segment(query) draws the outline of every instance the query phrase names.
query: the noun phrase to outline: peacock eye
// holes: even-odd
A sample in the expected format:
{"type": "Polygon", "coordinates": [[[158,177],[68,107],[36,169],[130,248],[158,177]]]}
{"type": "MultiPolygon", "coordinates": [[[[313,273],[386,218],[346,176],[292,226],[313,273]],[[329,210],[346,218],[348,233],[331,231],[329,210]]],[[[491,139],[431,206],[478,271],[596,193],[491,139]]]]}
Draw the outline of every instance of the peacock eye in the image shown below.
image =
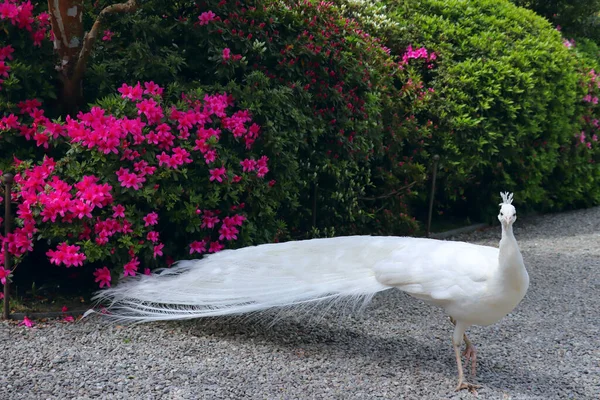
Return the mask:
{"type": "Polygon", "coordinates": [[[503,212],[501,210],[500,215],[503,216],[503,212]]]}

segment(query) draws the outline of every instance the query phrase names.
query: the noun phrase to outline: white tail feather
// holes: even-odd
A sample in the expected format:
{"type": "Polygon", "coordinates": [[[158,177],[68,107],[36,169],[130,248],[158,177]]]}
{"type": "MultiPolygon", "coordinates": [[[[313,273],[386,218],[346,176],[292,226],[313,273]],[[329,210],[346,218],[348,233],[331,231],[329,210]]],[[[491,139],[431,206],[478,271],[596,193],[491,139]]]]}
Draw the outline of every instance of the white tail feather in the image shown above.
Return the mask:
{"type": "Polygon", "coordinates": [[[246,314],[277,308],[304,308],[313,306],[317,303],[347,301],[355,306],[361,303],[365,306],[375,293],[389,288],[376,280],[372,267],[376,261],[384,259],[408,238],[379,238],[354,236],[338,238],[308,240],[264,245],[220,252],[200,260],[183,261],[154,275],[129,278],[115,287],[99,292],[93,299],[108,304],[108,316],[119,321],[144,322],[246,314]]]}

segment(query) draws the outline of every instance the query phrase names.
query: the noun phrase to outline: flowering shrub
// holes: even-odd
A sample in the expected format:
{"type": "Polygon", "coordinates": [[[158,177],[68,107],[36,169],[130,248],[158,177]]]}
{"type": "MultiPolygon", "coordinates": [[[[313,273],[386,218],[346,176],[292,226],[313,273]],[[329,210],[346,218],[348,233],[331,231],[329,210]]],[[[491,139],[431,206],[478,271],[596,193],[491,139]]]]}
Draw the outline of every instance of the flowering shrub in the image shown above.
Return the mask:
{"type": "MultiPolygon", "coordinates": [[[[40,5],[25,1],[0,0],[0,29],[4,32],[0,38],[0,115],[16,111],[21,107],[27,107],[25,100],[31,99],[34,105],[40,99],[52,104],[51,100],[56,98],[54,87],[52,45],[47,39],[50,34],[50,23],[48,13],[40,9],[40,5]]],[[[0,170],[8,167],[13,155],[24,158],[42,154],[42,151],[35,151],[35,147],[28,145],[25,140],[18,136],[5,135],[0,131],[0,170]]],[[[52,108],[47,108],[46,112],[52,112],[52,108]]],[[[7,121],[12,124],[13,119],[7,121]]]]}
{"type": "Polygon", "coordinates": [[[575,44],[571,43],[569,50],[578,63],[577,67],[580,74],[579,89],[579,100],[576,104],[577,129],[565,136],[559,149],[559,161],[553,173],[547,177],[546,183],[553,195],[551,199],[555,208],[565,208],[584,207],[598,204],[600,200],[600,107],[599,103],[600,89],[600,48],[589,40],[578,40],[575,44]]]}
{"type": "MultiPolygon", "coordinates": [[[[189,95],[175,104],[165,104],[161,96],[163,89],[152,82],[133,86],[123,85],[119,90],[122,96],[108,98],[87,112],[58,124],[43,116],[37,104],[31,104],[23,117],[7,116],[2,118],[3,127],[11,132],[27,135],[40,146],[69,146],[65,156],[60,161],[47,157],[40,163],[17,160],[14,200],[17,204],[18,227],[6,239],[9,251],[19,259],[34,248],[34,237],[51,240],[56,245],[45,253],[51,264],[72,268],[90,264],[107,263],[126,276],[143,272],[140,268],[167,264],[188,254],[217,252],[227,246],[233,248],[242,236],[249,242],[264,231],[276,231],[276,221],[258,216],[272,203],[265,194],[270,190],[268,157],[254,152],[254,144],[260,137],[260,128],[247,110],[234,109],[231,97],[226,94],[205,95],[199,98],[189,95]],[[246,224],[247,216],[252,217],[253,224],[246,224]]],[[[110,286],[112,273],[103,266],[95,270],[94,277],[101,287],[110,286]]],[[[4,280],[8,271],[1,269],[4,280]]]]}
{"type": "Polygon", "coordinates": [[[136,13],[105,17],[102,37],[90,59],[84,94],[88,102],[97,105],[76,116],[50,121],[43,102],[27,99],[5,113],[0,126],[4,143],[19,139],[47,156],[38,162],[17,156],[18,229],[9,239],[10,251],[20,258],[49,239],[51,247],[43,251],[51,263],[64,268],[91,268],[90,278],[103,288],[115,282],[116,274],[124,276],[148,272],[152,266],[169,264],[172,260],[254,243],[345,233],[400,233],[414,231],[416,224],[407,207],[411,192],[424,180],[423,167],[414,161],[414,156],[423,152],[422,138],[429,134],[430,123],[421,124],[408,109],[425,104],[432,94],[418,81],[411,80],[412,68],[434,68],[435,56],[423,49],[406,49],[406,59],[395,59],[378,39],[366,33],[357,22],[343,18],[335,7],[327,3],[257,1],[244,4],[212,1],[204,3],[147,1],[136,13]],[[139,79],[145,84],[126,85],[139,79]]]}
{"type": "Polygon", "coordinates": [[[270,157],[272,174],[278,177],[272,192],[282,200],[277,215],[290,229],[292,237],[299,238],[314,235],[337,233],[373,232],[375,217],[386,219],[383,209],[398,217],[382,231],[401,233],[414,230],[416,224],[408,214],[406,191],[398,191],[398,196],[381,197],[409,184],[423,182],[423,169],[408,153],[407,145],[427,131],[414,129],[421,121],[402,123],[410,114],[411,101],[417,101],[421,88],[409,86],[398,92],[410,76],[377,38],[366,33],[360,24],[342,17],[333,3],[252,1],[241,3],[212,0],[193,7],[187,2],[174,3],[165,10],[162,2],[146,2],[143,12],[113,21],[109,29],[120,33],[96,54],[107,66],[90,72],[91,88],[143,77],[165,85],[168,92],[180,87],[227,90],[262,123],[266,154],[270,157]],[[133,40],[125,32],[140,32],[148,39],[130,50],[125,45],[133,40]],[[177,74],[173,74],[175,58],[169,52],[178,48],[177,74]],[[149,14],[155,8],[161,8],[162,19],[149,14]],[[139,49],[159,45],[160,51],[146,52],[139,49]],[[396,144],[385,143],[392,137],[396,144]],[[111,53],[113,48],[119,48],[119,53],[111,53]],[[139,63],[139,52],[145,60],[139,63]],[[152,70],[144,65],[157,65],[152,70]],[[312,206],[316,203],[316,217],[312,206]]]}

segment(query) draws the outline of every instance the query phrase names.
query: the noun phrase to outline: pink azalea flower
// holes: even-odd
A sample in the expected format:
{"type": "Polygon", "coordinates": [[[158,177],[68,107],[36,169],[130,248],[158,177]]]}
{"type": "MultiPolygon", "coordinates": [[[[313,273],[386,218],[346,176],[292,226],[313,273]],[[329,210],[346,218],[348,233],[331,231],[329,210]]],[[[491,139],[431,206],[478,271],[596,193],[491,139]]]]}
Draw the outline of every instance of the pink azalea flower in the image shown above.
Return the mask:
{"type": "Polygon", "coordinates": [[[217,159],[217,155],[216,150],[212,149],[211,150],[207,150],[204,154],[204,158],[206,163],[208,164],[212,163],[217,159]]]}
{"type": "MultiPolygon", "coordinates": [[[[6,284],[7,278],[9,278],[11,271],[2,267],[0,267],[0,282],[4,285],[6,284]]],[[[4,261],[3,259],[2,262],[4,261]]]]}
{"type": "Polygon", "coordinates": [[[210,170],[209,169],[210,176],[209,181],[214,181],[223,182],[223,177],[226,173],[226,169],[223,167],[219,167],[221,168],[217,168],[210,170]]]}
{"type": "Polygon", "coordinates": [[[35,325],[34,324],[27,316],[25,316],[22,321],[17,325],[21,326],[25,326],[29,328],[31,328],[35,325]]]}
{"type": "Polygon", "coordinates": [[[125,216],[124,211],[125,213],[125,208],[124,206],[119,204],[112,207],[113,213],[113,218],[117,218],[119,217],[124,218],[125,216]]]}
{"type": "Polygon", "coordinates": [[[157,84],[156,84],[152,81],[148,81],[150,82],[145,82],[144,85],[145,89],[143,93],[146,94],[154,95],[159,96],[163,94],[164,89],[157,84]]]}
{"type": "Polygon", "coordinates": [[[159,162],[159,166],[161,166],[164,164],[169,165],[170,163],[171,157],[163,151],[160,155],[156,155],[156,157],[159,162]]]}
{"type": "Polygon", "coordinates": [[[203,228],[207,228],[211,229],[221,220],[217,217],[212,215],[205,215],[202,222],[201,227],[203,228]]]}
{"type": "Polygon", "coordinates": [[[202,13],[198,18],[200,22],[199,21],[199,25],[206,25],[210,22],[214,20],[216,16],[212,11],[209,11],[202,13]]]}
{"type": "Polygon", "coordinates": [[[111,41],[114,34],[114,33],[109,30],[105,30],[104,32],[104,36],[102,38],[103,41],[111,41]]]}
{"type": "Polygon", "coordinates": [[[46,30],[44,29],[38,29],[33,32],[31,36],[33,41],[33,45],[40,48],[43,41],[46,36],[46,30]]]}
{"type": "MultiPolygon", "coordinates": [[[[231,50],[228,48],[224,48],[222,52],[222,57],[225,62],[231,58],[231,50]]],[[[4,75],[7,77],[8,77],[8,74],[4,75]]]]}
{"type": "Polygon", "coordinates": [[[215,253],[221,251],[224,247],[224,245],[219,242],[211,242],[208,251],[210,253],[215,253]]]}
{"type": "Polygon", "coordinates": [[[9,76],[8,72],[10,71],[11,67],[3,62],[5,61],[0,61],[0,76],[2,76],[8,78],[9,76]]]}
{"type": "Polygon", "coordinates": [[[225,111],[230,102],[229,96],[225,93],[219,95],[205,95],[204,100],[204,112],[208,115],[213,114],[220,118],[226,117],[225,111]]]}
{"type": "Polygon", "coordinates": [[[237,214],[232,217],[230,217],[231,223],[236,226],[241,226],[246,219],[246,217],[240,214],[237,214]]]}
{"type": "Polygon", "coordinates": [[[6,59],[10,60],[14,60],[13,59],[12,53],[14,52],[14,48],[10,45],[6,45],[8,46],[2,47],[0,49],[0,61],[2,61],[6,59]]]}
{"type": "Polygon", "coordinates": [[[64,315],[63,322],[71,323],[74,322],[74,317],[69,315],[65,316],[64,315]]]}
{"type": "Polygon", "coordinates": [[[155,246],[154,245],[153,252],[153,257],[155,258],[158,256],[162,256],[163,254],[162,250],[164,247],[164,243],[163,245],[162,243],[155,246]]]}
{"type": "Polygon", "coordinates": [[[142,186],[142,184],[147,180],[143,177],[135,173],[130,173],[128,168],[121,167],[115,174],[116,174],[120,183],[122,187],[128,188],[132,188],[135,190],[139,190],[142,186]]]}
{"type": "Polygon", "coordinates": [[[257,173],[257,177],[261,178],[265,176],[269,171],[269,170],[266,166],[262,166],[258,168],[257,173]]]}
{"type": "Polygon", "coordinates": [[[186,149],[179,147],[175,147],[177,148],[173,148],[173,154],[170,158],[168,165],[171,167],[176,169],[177,167],[186,163],[191,163],[192,159],[190,158],[190,154],[186,149]]]}
{"type": "Polygon", "coordinates": [[[111,286],[110,281],[111,283],[111,274],[107,267],[102,267],[104,268],[99,268],[95,270],[93,274],[95,278],[95,282],[99,282],[99,287],[103,289],[104,286],[109,287],[111,286]]]}
{"type": "Polygon", "coordinates": [[[237,238],[238,229],[231,225],[225,224],[223,224],[219,230],[219,240],[236,240],[237,238]]]}
{"type": "Polygon", "coordinates": [[[257,162],[255,160],[251,159],[246,159],[242,161],[241,160],[240,164],[243,168],[243,172],[248,172],[253,171],[255,170],[257,166],[257,162]]]}
{"type": "Polygon", "coordinates": [[[137,257],[133,257],[129,262],[124,265],[124,276],[135,276],[137,270],[140,263],[137,257]]]}
{"type": "Polygon", "coordinates": [[[151,273],[150,268],[145,268],[144,270],[144,274],[147,275],[151,275],[151,273]]]}
{"type": "Polygon", "coordinates": [[[158,215],[156,212],[152,212],[143,217],[143,218],[146,227],[149,226],[156,225],[158,222],[158,215]]]}
{"type": "Polygon", "coordinates": [[[142,99],[143,91],[143,90],[139,82],[133,87],[128,85],[124,83],[122,85],[118,90],[120,92],[122,96],[121,97],[125,99],[129,99],[134,101],[138,101],[142,99]]]}
{"type": "Polygon", "coordinates": [[[64,305],[61,309],[62,312],[64,313],[68,311],[68,308],[65,306],[64,305]]]}
{"type": "Polygon", "coordinates": [[[156,243],[159,239],[159,233],[155,231],[149,231],[147,235],[147,240],[152,241],[150,242],[156,243]]]}
{"type": "Polygon", "coordinates": [[[198,253],[202,253],[206,252],[206,241],[202,240],[203,241],[195,241],[190,244],[190,250],[189,254],[198,253]]]}

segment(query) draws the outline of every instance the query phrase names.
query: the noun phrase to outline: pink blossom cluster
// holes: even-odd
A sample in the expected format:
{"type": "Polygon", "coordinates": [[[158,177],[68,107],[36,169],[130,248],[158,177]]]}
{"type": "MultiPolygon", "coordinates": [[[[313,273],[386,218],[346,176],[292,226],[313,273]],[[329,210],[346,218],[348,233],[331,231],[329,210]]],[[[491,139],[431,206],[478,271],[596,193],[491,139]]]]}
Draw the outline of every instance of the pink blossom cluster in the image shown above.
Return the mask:
{"type": "Polygon", "coordinates": [[[227,240],[229,241],[238,239],[237,238],[236,234],[240,231],[236,228],[242,225],[245,219],[246,218],[239,214],[232,217],[225,217],[221,226],[219,230],[219,240],[227,240]]]}
{"type": "Polygon", "coordinates": [[[19,186],[22,202],[18,205],[17,214],[26,224],[35,225],[32,207],[41,207],[39,214],[43,222],[51,221],[55,223],[60,216],[61,221],[69,223],[76,219],[91,218],[93,209],[102,208],[114,201],[111,193],[112,187],[107,183],[98,184],[99,178],[92,176],[85,176],[73,186],[68,184],[55,175],[51,177],[55,164],[52,158],[45,158],[41,166],[37,166],[20,174],[16,175],[15,181],[19,186]]]}
{"type": "Polygon", "coordinates": [[[262,156],[259,160],[249,159],[245,159],[239,163],[243,167],[243,172],[251,172],[256,171],[257,177],[261,178],[265,176],[269,171],[267,166],[268,158],[267,156],[262,156]]]}
{"type": "Polygon", "coordinates": [[[172,155],[167,154],[163,151],[161,154],[156,156],[156,157],[159,162],[159,166],[165,165],[171,168],[176,169],[180,166],[191,163],[194,161],[190,158],[190,154],[185,148],[177,147],[173,149],[172,155]]]}
{"type": "Polygon", "coordinates": [[[210,241],[206,239],[198,241],[193,241],[190,245],[190,254],[197,253],[201,254],[206,253],[215,253],[221,251],[225,246],[224,244],[218,241],[210,241]],[[206,248],[208,244],[208,249],[206,248]]]}
{"type": "Polygon", "coordinates": [[[410,44],[402,56],[402,60],[399,62],[400,68],[409,63],[409,60],[414,59],[424,59],[427,63],[427,68],[431,69],[433,66],[432,62],[437,59],[437,54],[434,52],[430,52],[424,47],[422,47],[414,50],[410,44]]]}
{"type": "Polygon", "coordinates": [[[103,34],[102,40],[105,41],[111,41],[113,36],[114,36],[114,32],[113,32],[109,30],[105,30],[103,34]]]}
{"type": "Polygon", "coordinates": [[[132,257],[132,258],[129,262],[124,265],[124,276],[135,276],[139,265],[140,265],[140,262],[137,257],[132,257]]]}
{"type": "Polygon", "coordinates": [[[564,40],[563,38],[563,45],[568,48],[570,49],[574,47],[575,47],[576,43],[577,42],[573,39],[569,39],[571,40],[565,38],[564,40]]]}
{"type": "MultiPolygon", "coordinates": [[[[227,94],[206,95],[202,100],[190,100],[188,110],[164,109],[162,105],[162,88],[151,81],[130,86],[124,83],[119,90],[121,97],[133,103],[134,117],[115,117],[99,107],[92,107],[89,112],[81,112],[75,117],[68,117],[64,123],[56,123],[45,117],[39,101],[33,98],[18,103],[19,114],[5,114],[0,120],[0,129],[11,131],[35,142],[37,146],[47,148],[55,143],[69,142],[77,148],[99,155],[115,164],[114,176],[105,176],[105,181],[90,173],[77,180],[68,181],[57,174],[56,162],[51,158],[45,157],[40,165],[30,165],[15,159],[16,174],[14,195],[20,224],[7,238],[0,237],[0,241],[8,244],[8,251],[19,257],[33,249],[33,236],[39,230],[46,229],[46,224],[64,224],[69,227],[67,238],[82,241],[90,240],[114,254],[116,247],[122,247],[117,235],[135,237],[135,246],[129,248],[130,259],[123,267],[124,276],[136,275],[141,263],[137,255],[141,248],[147,248],[155,258],[164,256],[165,244],[160,242],[160,234],[155,228],[159,218],[158,213],[153,211],[134,220],[137,210],[115,203],[115,197],[125,189],[135,192],[146,188],[151,177],[170,169],[177,169],[197,162],[192,153],[197,150],[203,155],[202,165],[210,164],[205,170],[209,181],[222,184],[232,177],[232,182],[239,182],[242,177],[228,172],[226,165],[213,165],[219,158],[219,142],[224,132],[229,132],[234,140],[243,143],[249,150],[259,135],[261,127],[253,122],[249,111],[227,112],[234,100],[227,94]],[[121,187],[121,192],[114,190],[114,183],[121,187]]],[[[217,252],[225,247],[224,241],[236,240],[245,217],[239,214],[220,219],[217,212],[204,211],[201,228],[209,230],[216,240],[211,241],[210,236],[190,245],[190,252],[217,252]]],[[[80,266],[87,260],[80,243],[63,242],[46,253],[51,263],[68,267],[80,266]]],[[[267,156],[256,159],[247,158],[241,165],[245,172],[254,171],[257,177],[262,178],[269,172],[267,156]]],[[[110,287],[111,275],[107,266],[94,271],[95,281],[102,287],[110,287]]],[[[8,60],[12,52],[9,48],[3,48],[0,53],[8,60]]],[[[6,279],[10,271],[0,269],[0,275],[6,279]]],[[[158,183],[153,182],[152,190],[158,190],[158,183]]],[[[173,263],[167,254],[166,264],[173,263]]]]}
{"type": "MultiPolygon", "coordinates": [[[[0,21],[7,20],[14,26],[20,29],[30,32],[34,46],[40,47],[50,28],[50,16],[47,12],[43,12],[34,17],[33,13],[34,7],[30,1],[10,0],[5,0],[0,3],[0,21]]],[[[0,77],[8,78],[10,69],[5,60],[13,60],[12,54],[15,50],[9,45],[0,49],[0,77]]],[[[0,88],[4,80],[0,78],[0,88]]]]}
{"type": "Polygon", "coordinates": [[[598,95],[595,94],[595,89],[600,89],[600,75],[596,73],[594,69],[591,69],[588,74],[589,78],[588,89],[588,93],[584,96],[583,101],[588,103],[592,103],[594,105],[598,105],[599,101],[598,95]]]}
{"type": "Polygon", "coordinates": [[[43,12],[34,17],[33,13],[34,7],[30,1],[10,0],[6,0],[0,3],[0,20],[9,20],[13,26],[15,26],[19,29],[23,29],[30,32],[35,46],[40,46],[50,26],[50,16],[47,12],[43,12]],[[33,25],[37,22],[36,26],[33,25]]]}
{"type": "MultiPolygon", "coordinates": [[[[221,222],[218,232],[220,241],[227,240],[227,241],[236,240],[239,232],[238,227],[242,226],[244,222],[247,218],[241,214],[236,214],[232,216],[224,217],[222,221],[218,216],[219,211],[205,210],[197,210],[197,214],[202,214],[201,229],[213,229],[221,222]]],[[[190,250],[190,254],[197,253],[201,254],[207,252],[212,253],[219,251],[224,248],[224,244],[218,241],[214,241],[209,243],[209,239],[205,239],[200,241],[193,241],[189,246],[190,250]]]]}
{"type": "Polygon", "coordinates": [[[591,104],[597,105],[599,101],[599,100],[598,96],[592,96],[591,94],[587,94],[583,99],[584,102],[593,103],[591,104]]]}
{"type": "Polygon", "coordinates": [[[94,271],[93,274],[95,278],[95,282],[99,283],[99,287],[102,288],[106,286],[106,287],[110,287],[111,283],[111,274],[109,269],[105,266],[103,268],[99,268],[94,271]]]}
{"type": "Polygon", "coordinates": [[[222,62],[225,63],[230,60],[233,62],[238,61],[242,59],[242,55],[240,54],[233,54],[231,53],[231,49],[227,48],[224,48],[222,52],[222,62]]]}
{"type": "Polygon", "coordinates": [[[46,254],[50,259],[50,263],[58,265],[64,264],[67,268],[73,266],[82,266],[86,258],[85,254],[79,252],[80,246],[73,245],[69,245],[66,243],[62,243],[57,246],[56,250],[49,250],[46,254]]]}
{"type": "Polygon", "coordinates": [[[206,11],[201,14],[198,18],[199,22],[198,24],[201,25],[208,25],[208,24],[213,21],[221,18],[217,17],[215,13],[211,11],[206,11]]]}
{"type": "Polygon", "coordinates": [[[600,74],[597,74],[595,70],[591,69],[587,74],[588,83],[587,84],[587,89],[588,93],[584,97],[582,101],[589,104],[589,109],[583,119],[584,125],[584,130],[575,135],[576,143],[577,146],[584,146],[588,149],[597,148],[598,136],[600,133],[600,122],[598,118],[598,107],[595,107],[599,104],[600,88],[600,74]]]}
{"type": "Polygon", "coordinates": [[[0,267],[0,281],[2,284],[6,284],[6,282],[9,277],[11,273],[11,271],[2,267],[0,267]]]}

